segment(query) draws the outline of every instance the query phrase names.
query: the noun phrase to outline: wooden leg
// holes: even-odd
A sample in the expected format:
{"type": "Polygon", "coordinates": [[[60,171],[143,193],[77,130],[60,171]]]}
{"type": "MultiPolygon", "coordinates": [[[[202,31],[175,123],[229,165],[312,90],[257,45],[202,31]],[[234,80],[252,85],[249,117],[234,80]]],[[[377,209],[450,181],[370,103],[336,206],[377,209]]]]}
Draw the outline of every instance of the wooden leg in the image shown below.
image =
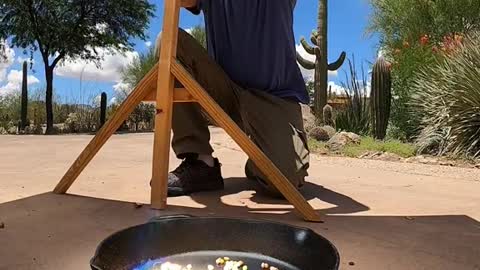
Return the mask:
{"type": "Polygon", "coordinates": [[[176,55],[178,34],[178,26],[180,7],[180,0],[170,0],[165,2],[165,10],[160,53],[158,79],[157,85],[156,108],[153,156],[151,194],[151,207],[157,209],[165,209],[167,204],[167,185],[169,165],[170,142],[174,95],[174,78],[171,72],[171,64],[176,55]]]}
{"type": "Polygon", "coordinates": [[[175,76],[185,87],[214,120],[230,135],[252,160],[258,167],[269,179],[275,186],[295,207],[307,221],[320,222],[321,220],[319,215],[292,184],[288,180],[281,172],[269,159],[248,137],[222,109],[180,64],[176,61],[172,61],[172,72],[175,76]]]}
{"type": "Polygon", "coordinates": [[[65,194],[69,188],[92,159],[111,136],[120,126],[137,105],[152,91],[151,87],[152,79],[154,80],[157,78],[151,75],[158,73],[158,66],[156,65],[145,77],[132,92],[120,106],[112,118],[108,120],[86,147],[72,165],[55,188],[54,192],[58,194],[65,194]]]}

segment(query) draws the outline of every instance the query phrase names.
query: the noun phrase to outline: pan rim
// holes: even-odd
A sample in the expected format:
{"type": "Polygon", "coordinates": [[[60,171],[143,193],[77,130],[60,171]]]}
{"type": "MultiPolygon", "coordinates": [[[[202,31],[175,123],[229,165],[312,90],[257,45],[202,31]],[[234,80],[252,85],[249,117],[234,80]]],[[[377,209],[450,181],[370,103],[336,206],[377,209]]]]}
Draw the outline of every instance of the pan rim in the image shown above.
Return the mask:
{"type": "Polygon", "coordinates": [[[312,229],[307,227],[295,225],[288,224],[283,222],[260,218],[244,218],[238,217],[216,216],[194,216],[182,214],[176,215],[168,215],[151,217],[149,221],[128,227],[115,232],[111,234],[100,242],[97,247],[94,256],[90,260],[90,266],[97,270],[102,270],[102,268],[94,264],[94,260],[98,257],[100,250],[104,245],[108,241],[116,236],[121,234],[128,230],[132,230],[136,228],[139,228],[148,224],[157,222],[159,223],[172,221],[185,220],[213,220],[236,221],[241,221],[242,223],[253,224],[261,224],[279,226],[287,227],[293,229],[300,231],[304,231],[312,234],[318,237],[327,244],[333,250],[333,254],[336,259],[335,269],[338,269],[340,262],[341,257],[337,248],[330,240],[326,238],[322,235],[316,232],[312,229]]]}

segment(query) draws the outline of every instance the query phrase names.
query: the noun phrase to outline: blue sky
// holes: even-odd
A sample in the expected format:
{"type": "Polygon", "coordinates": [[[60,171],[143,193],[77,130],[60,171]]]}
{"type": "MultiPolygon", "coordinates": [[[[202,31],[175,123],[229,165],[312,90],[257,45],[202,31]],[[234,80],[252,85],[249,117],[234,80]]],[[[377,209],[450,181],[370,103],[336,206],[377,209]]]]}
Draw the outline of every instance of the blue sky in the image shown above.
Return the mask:
{"type": "MultiPolygon", "coordinates": [[[[120,74],[118,70],[134,57],[136,53],[146,51],[149,44],[139,40],[135,40],[135,51],[124,56],[118,55],[109,55],[103,65],[103,69],[98,70],[91,64],[87,65],[79,61],[70,62],[57,69],[57,73],[54,80],[55,93],[62,99],[68,101],[86,103],[103,91],[107,92],[109,97],[113,96],[115,86],[119,86],[120,74]]],[[[365,30],[371,10],[367,0],[329,0],[329,60],[334,61],[342,51],[346,51],[349,58],[353,54],[358,65],[363,61],[371,61],[377,56],[377,38],[365,36],[365,30]]],[[[312,29],[316,27],[317,9],[317,0],[298,0],[295,12],[294,32],[298,44],[301,36],[306,36],[308,41],[312,29]]],[[[19,82],[22,58],[27,58],[20,50],[14,49],[9,52],[10,58],[9,63],[0,63],[0,94],[9,91],[17,91],[19,82]]],[[[42,63],[37,52],[34,58],[33,71],[29,71],[31,76],[29,77],[30,89],[43,89],[45,84],[42,63]]],[[[152,2],[157,6],[156,15],[151,21],[148,32],[149,40],[153,42],[162,25],[163,9],[163,0],[153,0],[152,2]]],[[[195,16],[186,11],[182,11],[180,22],[181,27],[190,28],[203,22],[203,16],[195,16]]],[[[344,70],[348,65],[344,64],[337,74],[332,74],[329,79],[333,83],[338,85],[344,77],[344,70]]]]}

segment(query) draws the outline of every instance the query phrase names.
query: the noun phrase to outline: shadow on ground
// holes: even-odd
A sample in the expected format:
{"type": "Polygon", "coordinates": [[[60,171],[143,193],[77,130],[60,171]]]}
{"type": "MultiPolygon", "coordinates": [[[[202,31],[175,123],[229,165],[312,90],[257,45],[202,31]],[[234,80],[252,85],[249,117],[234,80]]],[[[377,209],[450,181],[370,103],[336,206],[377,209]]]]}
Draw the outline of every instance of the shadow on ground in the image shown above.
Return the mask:
{"type": "Polygon", "coordinates": [[[15,201],[0,204],[0,222],[5,222],[5,228],[0,229],[0,270],[21,269],[88,269],[90,259],[100,241],[116,231],[138,224],[146,222],[154,216],[176,214],[188,214],[196,216],[207,216],[215,214],[219,216],[275,220],[295,225],[308,227],[332,241],[338,247],[341,257],[341,269],[434,269],[438,270],[465,269],[480,269],[479,257],[480,253],[480,223],[466,216],[418,216],[409,218],[389,216],[358,216],[359,212],[366,211],[368,207],[346,196],[310,183],[304,195],[310,200],[316,198],[332,203],[334,207],[318,210],[327,215],[324,224],[314,224],[301,221],[283,201],[273,200],[260,195],[243,192],[251,184],[240,178],[228,179],[226,190],[221,193],[205,193],[192,196],[193,200],[207,206],[203,208],[196,208],[185,206],[172,206],[164,211],[151,210],[148,206],[136,207],[134,203],[100,199],[71,195],[57,195],[46,193],[15,201]],[[229,199],[230,196],[237,196],[237,200],[229,199]],[[354,267],[348,264],[354,262],[354,267]]]}
{"type": "MultiPolygon", "coordinates": [[[[287,201],[279,199],[272,198],[265,194],[257,183],[246,178],[228,178],[224,180],[227,183],[224,191],[216,193],[215,197],[208,193],[204,193],[194,194],[191,196],[193,200],[200,204],[215,208],[215,210],[219,210],[219,208],[240,207],[237,211],[248,211],[252,213],[270,211],[278,211],[290,212],[292,208],[287,201]],[[244,190],[252,190],[256,190],[252,195],[240,200],[241,205],[238,204],[238,193],[244,190]],[[252,205],[267,205],[272,206],[269,208],[248,207],[252,205]],[[233,196],[232,200],[228,200],[228,196],[233,196]]],[[[303,196],[309,201],[315,199],[334,205],[334,207],[318,210],[322,214],[348,214],[361,212],[369,210],[369,207],[347,196],[313,183],[307,182],[301,191],[303,196]]]]}

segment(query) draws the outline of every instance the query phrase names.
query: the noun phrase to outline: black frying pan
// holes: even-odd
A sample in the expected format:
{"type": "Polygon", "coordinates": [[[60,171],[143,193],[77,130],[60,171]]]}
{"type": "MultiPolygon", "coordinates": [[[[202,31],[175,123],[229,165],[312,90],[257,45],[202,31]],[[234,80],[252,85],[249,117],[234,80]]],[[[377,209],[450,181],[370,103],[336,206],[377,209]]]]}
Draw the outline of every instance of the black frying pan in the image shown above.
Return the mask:
{"type": "Polygon", "coordinates": [[[228,257],[232,259],[244,261],[248,266],[248,270],[260,270],[261,263],[265,262],[282,270],[337,270],[339,265],[339,256],[335,247],[326,239],[309,229],[289,226],[284,224],[265,221],[223,218],[179,216],[153,218],[150,222],[123,230],[112,235],[101,243],[90,263],[93,270],[131,270],[138,269],[145,270],[149,267],[140,268],[140,265],[153,264],[152,260],[159,260],[184,265],[193,264],[193,270],[200,269],[207,269],[207,265],[215,265],[215,260],[219,257],[228,257]]]}

